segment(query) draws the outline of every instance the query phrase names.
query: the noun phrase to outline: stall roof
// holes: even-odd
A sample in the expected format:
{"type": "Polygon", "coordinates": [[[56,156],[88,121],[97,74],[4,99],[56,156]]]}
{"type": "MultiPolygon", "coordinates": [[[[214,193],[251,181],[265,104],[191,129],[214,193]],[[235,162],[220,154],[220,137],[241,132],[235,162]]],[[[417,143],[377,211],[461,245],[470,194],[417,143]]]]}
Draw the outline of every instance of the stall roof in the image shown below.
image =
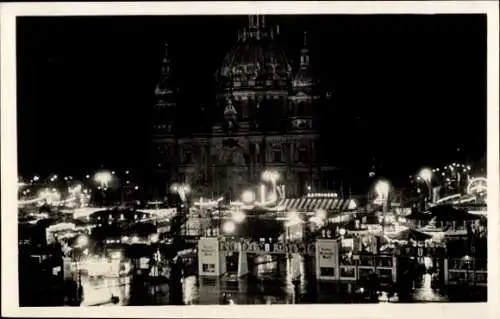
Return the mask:
{"type": "Polygon", "coordinates": [[[344,211],[355,210],[358,206],[356,200],[352,199],[332,198],[313,198],[303,197],[301,198],[287,198],[280,201],[277,206],[284,210],[307,211],[323,210],[330,211],[344,211]]]}

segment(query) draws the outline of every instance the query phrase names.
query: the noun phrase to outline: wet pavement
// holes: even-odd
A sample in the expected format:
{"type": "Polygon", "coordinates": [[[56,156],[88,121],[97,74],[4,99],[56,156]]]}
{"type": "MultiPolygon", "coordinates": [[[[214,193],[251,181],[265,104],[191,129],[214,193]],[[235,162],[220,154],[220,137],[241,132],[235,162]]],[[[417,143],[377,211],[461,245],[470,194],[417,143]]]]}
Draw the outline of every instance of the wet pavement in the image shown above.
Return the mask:
{"type": "MultiPolygon", "coordinates": [[[[335,281],[325,282],[318,282],[305,276],[303,269],[299,284],[295,285],[292,282],[291,267],[286,267],[281,274],[275,263],[259,266],[253,275],[238,279],[235,275],[227,275],[220,278],[200,278],[195,275],[197,267],[185,268],[192,270],[184,273],[182,284],[172,289],[166,282],[159,284],[157,279],[149,277],[129,276],[110,278],[90,278],[82,275],[83,301],[81,306],[138,305],[161,305],[178,304],[191,305],[238,304],[295,304],[299,303],[312,304],[346,303],[359,302],[354,293],[358,288],[355,283],[348,283],[335,281]],[[114,304],[110,301],[112,296],[118,297],[114,304]]],[[[431,275],[425,274],[420,282],[416,283],[410,295],[403,298],[391,297],[388,291],[383,291],[379,298],[379,302],[447,302],[486,301],[486,288],[476,287],[469,289],[458,287],[450,289],[433,289],[431,282],[431,275]]]]}
{"type": "MultiPolygon", "coordinates": [[[[182,304],[187,305],[244,304],[295,304],[299,303],[312,304],[347,303],[353,302],[354,284],[335,282],[319,282],[303,280],[296,288],[288,278],[274,279],[269,278],[261,280],[251,277],[243,279],[227,278],[216,279],[210,278],[199,278],[195,276],[190,276],[183,279],[182,287],[177,291],[171,290],[168,284],[152,284],[143,279],[134,279],[130,277],[114,278],[88,279],[83,280],[84,300],[81,306],[108,306],[115,305],[111,301],[111,296],[117,296],[119,300],[116,305],[166,305],[173,304],[169,294],[182,295],[182,304]],[[227,296],[225,301],[223,294],[227,296]]],[[[383,292],[379,298],[379,302],[450,302],[477,301],[486,300],[485,287],[483,296],[469,300],[462,294],[456,294],[458,288],[454,289],[455,294],[444,293],[431,288],[430,276],[424,276],[422,283],[415,288],[409,299],[400,300],[396,297],[389,298],[387,293],[383,292]]]]}

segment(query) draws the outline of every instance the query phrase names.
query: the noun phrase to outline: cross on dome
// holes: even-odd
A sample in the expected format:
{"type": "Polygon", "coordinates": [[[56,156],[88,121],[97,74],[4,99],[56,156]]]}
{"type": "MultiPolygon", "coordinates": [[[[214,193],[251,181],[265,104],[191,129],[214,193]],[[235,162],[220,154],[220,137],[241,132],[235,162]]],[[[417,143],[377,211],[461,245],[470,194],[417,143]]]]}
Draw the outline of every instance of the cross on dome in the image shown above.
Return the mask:
{"type": "Polygon", "coordinates": [[[162,62],[162,75],[165,76],[169,76],[170,70],[170,63],[168,47],[168,43],[166,42],[165,41],[164,48],[165,48],[164,55],[162,62]]]}
{"type": "Polygon", "coordinates": [[[302,69],[305,69],[309,67],[309,50],[307,44],[307,31],[305,31],[304,34],[304,41],[303,39],[304,44],[302,49],[301,50],[301,54],[300,65],[302,69]]]}

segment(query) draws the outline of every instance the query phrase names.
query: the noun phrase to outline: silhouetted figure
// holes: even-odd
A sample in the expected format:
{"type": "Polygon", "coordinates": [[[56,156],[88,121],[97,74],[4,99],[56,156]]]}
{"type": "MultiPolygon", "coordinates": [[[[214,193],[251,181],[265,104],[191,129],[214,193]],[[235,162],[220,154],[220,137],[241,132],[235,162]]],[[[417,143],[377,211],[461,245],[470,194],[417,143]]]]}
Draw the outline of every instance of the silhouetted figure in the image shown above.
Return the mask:
{"type": "Polygon", "coordinates": [[[171,269],[170,276],[169,288],[170,304],[175,305],[182,305],[183,303],[182,275],[182,263],[179,258],[175,258],[177,259],[172,263],[171,269]]]}
{"type": "Polygon", "coordinates": [[[226,293],[224,291],[222,294],[222,302],[220,302],[224,305],[228,305],[229,303],[229,299],[226,293]]]}
{"type": "Polygon", "coordinates": [[[294,290],[294,298],[295,303],[299,303],[300,301],[300,279],[293,279],[292,282],[294,290]]]}
{"type": "Polygon", "coordinates": [[[84,299],[83,291],[83,287],[81,283],[82,282],[79,282],[78,287],[78,298],[80,301],[84,299]]]}
{"type": "Polygon", "coordinates": [[[65,281],[65,297],[66,295],[68,305],[72,306],[76,306],[79,305],[78,299],[79,295],[77,283],[75,280],[65,281]]]}
{"type": "Polygon", "coordinates": [[[371,272],[368,277],[368,287],[367,285],[369,299],[372,301],[378,301],[379,293],[381,289],[379,278],[377,274],[373,272],[371,272]]]}
{"type": "Polygon", "coordinates": [[[132,277],[132,281],[130,287],[130,297],[129,304],[132,305],[147,305],[149,301],[148,300],[148,289],[147,289],[145,277],[140,275],[136,275],[132,277]]]}
{"type": "Polygon", "coordinates": [[[406,268],[402,274],[398,275],[398,279],[397,281],[396,288],[400,301],[403,301],[411,299],[410,298],[413,287],[413,279],[411,273],[411,268],[406,268]]]}

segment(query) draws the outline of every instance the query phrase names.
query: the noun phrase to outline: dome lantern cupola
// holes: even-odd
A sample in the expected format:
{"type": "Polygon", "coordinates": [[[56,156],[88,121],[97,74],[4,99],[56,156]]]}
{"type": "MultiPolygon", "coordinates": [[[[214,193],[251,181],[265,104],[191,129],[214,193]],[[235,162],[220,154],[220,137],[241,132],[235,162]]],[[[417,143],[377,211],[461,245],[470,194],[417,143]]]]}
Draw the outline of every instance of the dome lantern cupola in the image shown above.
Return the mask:
{"type": "Polygon", "coordinates": [[[171,63],[169,55],[168,47],[168,43],[166,42],[164,45],[164,56],[162,60],[162,71],[161,73],[162,77],[169,77],[170,75],[170,67],[171,63]]]}
{"type": "Polygon", "coordinates": [[[307,32],[304,32],[304,42],[303,47],[301,50],[300,68],[303,69],[308,69],[309,67],[309,50],[307,44],[307,32]]]}
{"type": "Polygon", "coordinates": [[[307,40],[307,32],[304,32],[304,43],[302,48],[300,52],[301,53],[299,70],[294,78],[293,87],[297,88],[306,87],[310,87],[314,85],[314,78],[313,78],[310,66],[310,61],[309,50],[307,40]]]}

